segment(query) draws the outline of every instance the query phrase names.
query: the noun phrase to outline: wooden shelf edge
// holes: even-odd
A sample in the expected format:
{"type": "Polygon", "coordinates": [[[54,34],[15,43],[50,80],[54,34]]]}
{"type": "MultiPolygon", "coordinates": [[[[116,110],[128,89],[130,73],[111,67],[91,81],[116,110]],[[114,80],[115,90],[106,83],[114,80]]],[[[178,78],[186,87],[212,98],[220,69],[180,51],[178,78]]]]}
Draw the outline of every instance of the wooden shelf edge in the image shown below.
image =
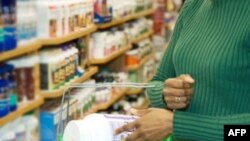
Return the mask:
{"type": "Polygon", "coordinates": [[[140,62],[140,64],[132,66],[130,66],[126,67],[126,70],[131,71],[136,70],[142,67],[148,60],[152,59],[155,55],[156,54],[152,53],[143,58],[140,62]]]}
{"type": "Polygon", "coordinates": [[[117,19],[110,21],[112,22],[102,24],[98,24],[97,27],[100,29],[106,29],[120,24],[125,23],[131,20],[138,19],[138,18],[147,16],[153,14],[154,10],[152,9],[154,8],[147,10],[141,12],[126,16],[121,19],[117,19]]]}
{"type": "Polygon", "coordinates": [[[38,95],[35,100],[27,102],[28,103],[24,103],[18,107],[18,108],[15,112],[11,113],[5,117],[1,118],[0,119],[0,127],[16,119],[26,113],[32,110],[37,108],[43,104],[44,102],[44,100],[42,96],[38,95]]]}
{"type": "MultiPolygon", "coordinates": [[[[67,88],[69,84],[67,85],[66,85],[58,90],[52,91],[43,91],[41,92],[42,96],[46,99],[51,99],[61,97],[63,95],[64,89],[66,89],[67,88]]],[[[90,66],[89,71],[85,72],[82,77],[77,78],[74,80],[69,83],[79,83],[83,82],[87,80],[92,76],[98,72],[98,67],[91,67],[90,66]]]]}
{"type": "Polygon", "coordinates": [[[121,98],[124,96],[125,96],[126,93],[128,89],[127,88],[123,90],[119,93],[114,95],[117,95],[115,96],[110,100],[106,103],[97,105],[93,107],[90,111],[90,112],[87,113],[89,114],[94,113],[99,111],[101,110],[105,110],[109,108],[109,107],[115,103],[121,98]]]}
{"type": "Polygon", "coordinates": [[[97,29],[96,25],[92,25],[86,28],[80,29],[81,30],[68,34],[70,35],[64,35],[66,36],[59,37],[48,39],[41,39],[41,42],[43,46],[48,46],[59,45],[79,38],[90,34],[97,30],[97,29]]]}
{"type": "Polygon", "coordinates": [[[105,64],[113,60],[118,57],[122,54],[126,52],[128,50],[132,48],[132,47],[131,43],[130,45],[125,46],[127,47],[122,47],[122,48],[116,51],[111,55],[105,58],[101,59],[92,59],[94,58],[90,59],[90,64],[95,65],[105,64]]]}
{"type": "Polygon", "coordinates": [[[146,10],[135,14],[131,16],[130,20],[137,19],[143,17],[148,16],[154,13],[154,9],[152,8],[147,10],[146,10]]]}
{"type": "Polygon", "coordinates": [[[154,32],[152,31],[154,30],[151,30],[143,34],[139,37],[133,40],[132,42],[133,44],[137,44],[147,38],[151,36],[151,34],[152,36],[154,32]]]}
{"type": "Polygon", "coordinates": [[[31,53],[31,52],[39,50],[41,47],[41,45],[39,41],[35,41],[31,43],[26,45],[19,46],[15,49],[1,53],[0,54],[0,62],[13,58],[23,55],[27,53],[31,53]]]}

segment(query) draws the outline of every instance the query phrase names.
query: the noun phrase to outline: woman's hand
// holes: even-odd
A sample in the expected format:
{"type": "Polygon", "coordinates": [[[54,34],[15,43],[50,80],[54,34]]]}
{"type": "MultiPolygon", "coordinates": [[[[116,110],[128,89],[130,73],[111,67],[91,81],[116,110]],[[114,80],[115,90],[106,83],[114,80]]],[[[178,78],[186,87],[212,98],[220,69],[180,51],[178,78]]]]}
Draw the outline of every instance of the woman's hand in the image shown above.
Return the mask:
{"type": "Polygon", "coordinates": [[[121,127],[115,131],[115,135],[126,131],[136,130],[124,141],[161,141],[170,134],[172,133],[173,115],[173,113],[169,111],[162,109],[158,109],[150,108],[152,109],[140,110],[132,110],[131,112],[136,115],[140,117],[140,118],[133,122],[127,124],[121,127]]]}
{"type": "Polygon", "coordinates": [[[163,91],[164,99],[167,105],[167,108],[174,110],[177,109],[181,109],[186,108],[190,101],[192,97],[193,91],[193,85],[195,81],[194,80],[190,75],[181,75],[180,77],[167,79],[165,82],[163,91]]]}

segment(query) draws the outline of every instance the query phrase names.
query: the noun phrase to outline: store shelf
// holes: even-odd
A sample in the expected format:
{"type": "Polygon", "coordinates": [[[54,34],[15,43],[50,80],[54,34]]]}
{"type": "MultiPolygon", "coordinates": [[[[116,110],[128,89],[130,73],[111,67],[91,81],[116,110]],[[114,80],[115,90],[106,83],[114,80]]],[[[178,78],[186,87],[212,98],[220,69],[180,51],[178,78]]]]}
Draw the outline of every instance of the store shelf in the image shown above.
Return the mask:
{"type": "MultiPolygon", "coordinates": [[[[45,99],[50,99],[57,98],[62,96],[65,88],[67,88],[69,84],[67,85],[66,85],[58,90],[50,91],[42,91],[42,97],[43,95],[45,99]]],[[[93,67],[89,68],[89,71],[85,72],[83,76],[75,79],[72,81],[70,82],[73,83],[79,83],[83,82],[87,80],[92,76],[98,72],[98,68],[96,67],[93,67]]]]}
{"type": "Polygon", "coordinates": [[[143,40],[148,38],[153,35],[154,31],[153,33],[153,30],[151,30],[143,34],[137,38],[132,41],[133,44],[137,44],[143,40]]]}
{"type": "Polygon", "coordinates": [[[90,64],[95,65],[105,64],[113,60],[123,54],[127,51],[132,48],[132,47],[131,43],[130,45],[126,45],[128,46],[122,48],[118,50],[113,53],[111,53],[113,54],[105,58],[101,59],[90,59],[90,64]]]}
{"type": "Polygon", "coordinates": [[[142,59],[138,65],[128,66],[127,65],[126,70],[131,71],[136,70],[140,68],[147,62],[155,57],[155,55],[156,54],[152,53],[148,55],[142,59]]]}
{"type": "Polygon", "coordinates": [[[112,21],[108,23],[100,24],[97,25],[99,29],[105,29],[115,26],[125,23],[131,20],[137,19],[143,17],[148,16],[152,14],[153,14],[154,10],[152,9],[150,9],[148,10],[134,14],[126,16],[120,19],[118,19],[112,20],[112,21]]]}
{"type": "Polygon", "coordinates": [[[70,35],[64,35],[66,36],[59,37],[48,39],[41,39],[42,45],[45,46],[50,46],[62,44],[79,38],[90,34],[96,31],[97,29],[98,28],[94,25],[92,25],[86,28],[81,29],[75,32],[68,34],[70,35]]]}
{"type": "Polygon", "coordinates": [[[1,53],[0,54],[0,62],[13,58],[29,53],[36,51],[41,48],[41,44],[37,41],[33,41],[35,42],[26,45],[18,46],[16,49],[8,51],[1,53]]]}
{"type": "Polygon", "coordinates": [[[118,93],[114,95],[111,99],[111,101],[110,99],[107,103],[101,104],[100,104],[93,106],[94,107],[85,114],[85,115],[89,115],[90,114],[95,113],[101,110],[105,110],[109,108],[109,107],[115,103],[124,96],[125,96],[125,95],[128,90],[127,88],[126,88],[122,90],[118,93]]]}
{"type": "MultiPolygon", "coordinates": [[[[134,88],[129,90],[126,92],[126,95],[137,95],[143,92],[145,90],[143,89],[138,88],[134,88]]],[[[146,83],[150,82],[153,77],[152,75],[150,78],[149,76],[149,80],[148,78],[144,83],[146,83]]]]}
{"type": "Polygon", "coordinates": [[[42,96],[38,95],[35,100],[32,101],[28,101],[27,103],[22,103],[20,104],[18,109],[14,112],[13,112],[5,117],[1,118],[0,119],[0,127],[7,123],[12,121],[26,113],[32,110],[37,108],[41,105],[43,104],[44,100],[42,96]]]}

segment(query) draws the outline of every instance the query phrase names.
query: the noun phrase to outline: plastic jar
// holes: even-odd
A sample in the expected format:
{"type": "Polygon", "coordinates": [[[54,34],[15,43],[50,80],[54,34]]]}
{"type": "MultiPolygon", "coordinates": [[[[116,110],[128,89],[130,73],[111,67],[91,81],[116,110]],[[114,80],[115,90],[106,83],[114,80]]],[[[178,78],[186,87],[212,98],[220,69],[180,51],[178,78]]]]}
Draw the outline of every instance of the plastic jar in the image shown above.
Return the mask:
{"type": "Polygon", "coordinates": [[[137,58],[138,52],[138,50],[130,50],[132,51],[128,51],[126,54],[126,65],[129,66],[138,65],[139,63],[138,56],[137,58]]]}
{"type": "Polygon", "coordinates": [[[5,80],[0,80],[0,118],[6,116],[9,112],[8,98],[8,94],[6,93],[7,83],[5,80]]]}
{"type": "Polygon", "coordinates": [[[16,48],[17,44],[16,37],[16,25],[15,27],[16,21],[16,16],[12,16],[12,15],[16,15],[16,10],[15,12],[16,6],[16,1],[14,0],[3,0],[1,1],[2,11],[2,15],[4,27],[3,26],[4,38],[4,51],[8,51],[16,48]]]}
{"type": "Polygon", "coordinates": [[[25,127],[22,123],[18,123],[20,124],[15,128],[15,132],[16,140],[14,141],[22,141],[26,140],[26,132],[25,127]]]}
{"type": "Polygon", "coordinates": [[[84,119],[82,120],[76,120],[69,122],[65,129],[63,139],[65,141],[112,141],[116,141],[121,140],[125,138],[132,133],[130,132],[125,132],[115,136],[113,134],[114,130],[130,122],[134,121],[137,117],[133,116],[115,115],[95,114],[91,114],[84,119]]]}
{"type": "Polygon", "coordinates": [[[16,141],[15,138],[16,140],[15,136],[15,133],[14,132],[10,130],[8,126],[2,128],[6,128],[4,129],[4,133],[1,139],[3,140],[1,141],[16,141]]]}
{"type": "Polygon", "coordinates": [[[9,86],[7,87],[9,87],[9,91],[8,95],[9,99],[9,107],[11,112],[15,111],[17,108],[17,98],[16,85],[14,67],[13,65],[6,65],[6,70],[7,74],[5,79],[8,80],[9,84],[8,82],[9,86]]]}

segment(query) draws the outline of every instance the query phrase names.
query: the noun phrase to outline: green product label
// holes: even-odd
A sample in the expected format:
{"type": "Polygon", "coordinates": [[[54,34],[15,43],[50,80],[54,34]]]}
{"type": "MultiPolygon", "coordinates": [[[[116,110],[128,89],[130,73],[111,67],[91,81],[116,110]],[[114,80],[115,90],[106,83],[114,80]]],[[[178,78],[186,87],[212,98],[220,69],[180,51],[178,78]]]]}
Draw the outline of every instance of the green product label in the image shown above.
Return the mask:
{"type": "Polygon", "coordinates": [[[4,37],[3,28],[0,28],[0,42],[3,42],[4,41],[4,37]]]}
{"type": "Polygon", "coordinates": [[[9,97],[9,104],[12,105],[17,105],[17,95],[13,93],[13,95],[12,93],[9,97]]]}

